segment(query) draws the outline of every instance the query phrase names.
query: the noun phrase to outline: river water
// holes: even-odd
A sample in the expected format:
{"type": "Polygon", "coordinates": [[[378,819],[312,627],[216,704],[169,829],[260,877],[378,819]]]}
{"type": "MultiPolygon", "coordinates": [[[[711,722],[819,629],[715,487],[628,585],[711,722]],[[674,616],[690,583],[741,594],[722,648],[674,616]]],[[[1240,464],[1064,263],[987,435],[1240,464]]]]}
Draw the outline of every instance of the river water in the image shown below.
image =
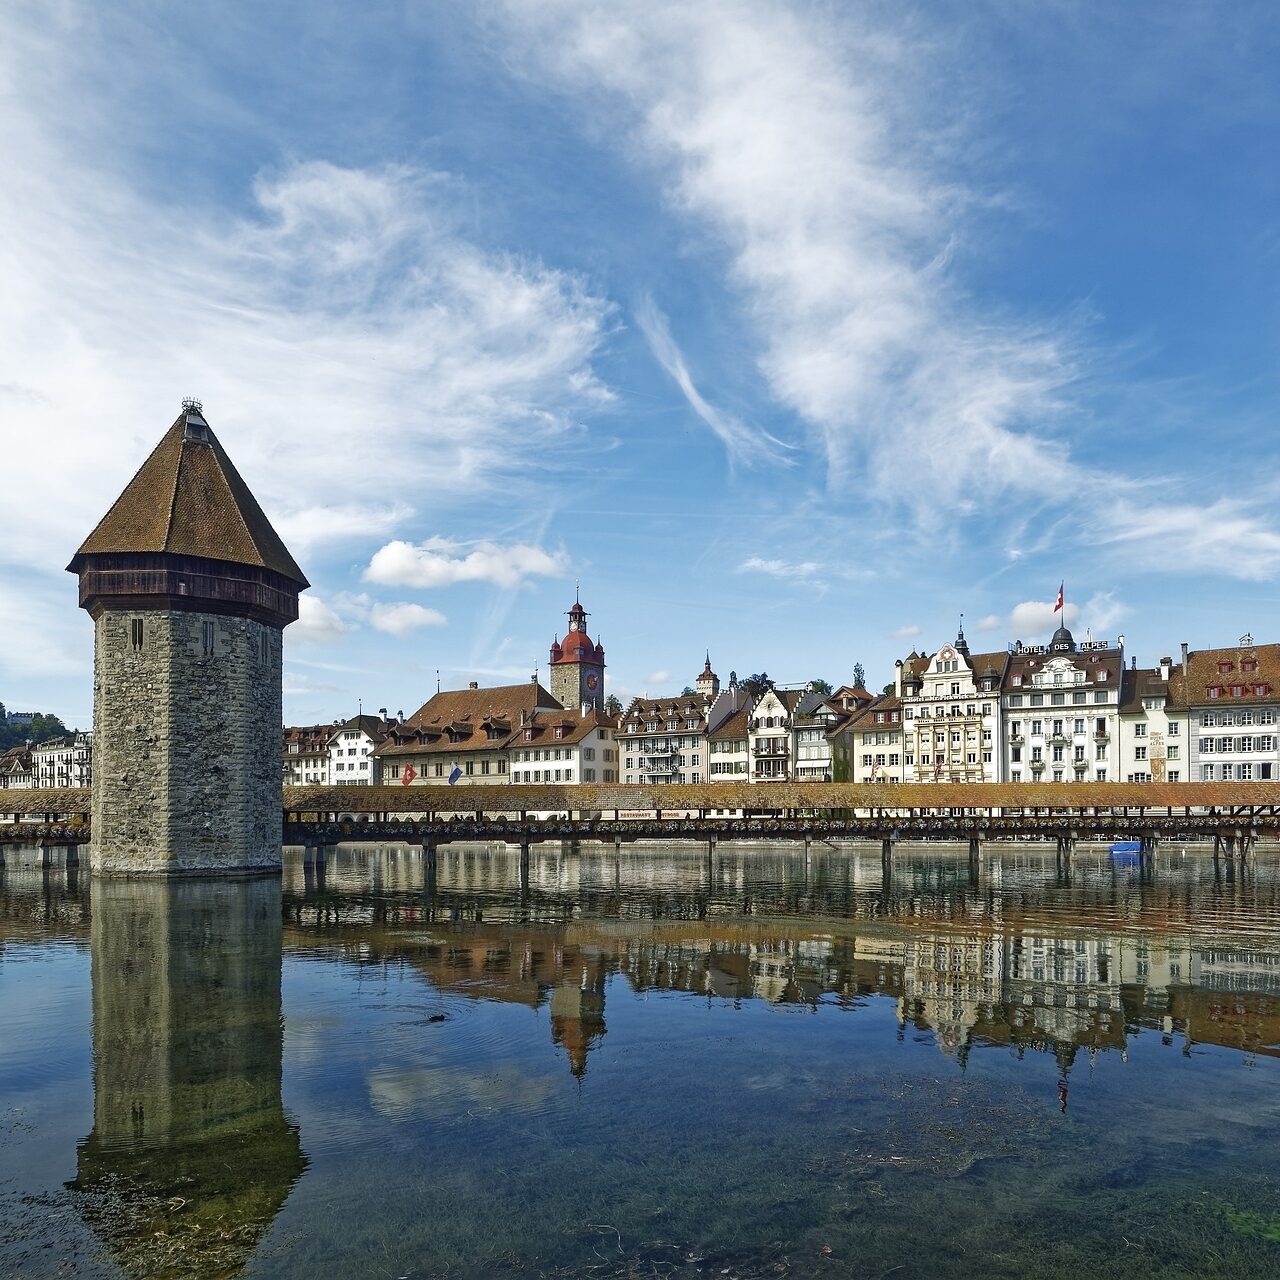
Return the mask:
{"type": "Polygon", "coordinates": [[[1016,1276],[1264,1276],[1280,1274],[1280,857],[1268,850],[1244,870],[1166,845],[1153,869],[1084,852],[1067,875],[1043,849],[998,846],[974,875],[961,852],[905,845],[887,872],[876,849],[780,846],[579,851],[544,845],[522,876],[517,852],[487,847],[443,849],[433,878],[413,848],[342,846],[319,873],[288,850],[283,880],[165,885],[102,881],[10,851],[0,882],[0,1274],[31,1277],[1016,1276]]]}

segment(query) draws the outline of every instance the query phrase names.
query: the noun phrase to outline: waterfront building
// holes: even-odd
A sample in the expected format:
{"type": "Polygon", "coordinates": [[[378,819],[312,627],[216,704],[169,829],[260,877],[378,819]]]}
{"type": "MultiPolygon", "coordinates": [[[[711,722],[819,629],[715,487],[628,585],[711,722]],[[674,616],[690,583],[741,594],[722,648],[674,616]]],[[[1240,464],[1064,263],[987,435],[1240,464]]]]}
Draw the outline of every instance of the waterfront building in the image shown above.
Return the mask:
{"type": "Polygon", "coordinates": [[[550,651],[550,682],[552,695],[560,707],[575,709],[587,704],[602,712],[605,704],[605,653],[602,644],[592,642],[586,630],[587,613],[576,597],[574,604],[568,612],[569,628],[563,640],[553,641],[550,651]]]}
{"type": "Polygon", "coordinates": [[[615,735],[616,721],[587,703],[575,710],[535,710],[521,724],[508,741],[512,783],[605,783],[618,781],[618,746],[615,735]]]}
{"type": "Polygon", "coordinates": [[[993,782],[1002,780],[1000,744],[1001,714],[1000,692],[1010,655],[1004,652],[971,654],[961,626],[955,641],[929,656],[914,654],[895,665],[895,691],[900,701],[903,729],[902,782],[993,782]]]}
{"type": "Polygon", "coordinates": [[[697,783],[707,776],[707,739],[709,703],[701,693],[654,699],[635,698],[620,719],[618,733],[623,781],[627,783],[697,783]]]}
{"type": "Polygon", "coordinates": [[[904,781],[903,764],[905,741],[901,699],[896,692],[874,698],[852,716],[847,726],[850,768],[849,780],[862,783],[898,783],[904,781]]]}
{"type": "Polygon", "coordinates": [[[1280,709],[1280,644],[1256,644],[1248,633],[1233,647],[1191,651],[1183,645],[1183,699],[1188,713],[1189,779],[1197,781],[1273,781],[1280,778],[1280,728],[1276,727],[1280,709]]]}
{"type": "Polygon", "coordinates": [[[92,737],[91,733],[75,731],[33,746],[31,752],[34,771],[34,786],[42,788],[68,788],[89,787],[92,783],[91,755],[92,737]]]}
{"type": "Polygon", "coordinates": [[[373,753],[390,735],[397,722],[388,719],[386,709],[380,709],[377,715],[360,714],[333,727],[328,736],[329,775],[332,785],[372,785],[375,781],[373,753]]]}
{"type": "Polygon", "coordinates": [[[281,865],[281,649],[283,628],[298,617],[298,596],[309,584],[213,433],[197,401],[186,401],[177,419],[73,558],[67,569],[79,576],[80,604],[94,620],[94,717],[91,867],[96,872],[124,874],[278,870],[281,865]]]}
{"type": "Polygon", "coordinates": [[[1120,775],[1116,763],[1123,664],[1123,636],[1113,645],[1105,641],[1076,642],[1065,625],[1058,628],[1048,646],[1028,646],[1018,642],[1009,653],[1001,701],[1004,723],[1005,777],[1006,781],[1115,781],[1120,775]]]}
{"type": "Polygon", "coordinates": [[[1140,669],[1134,665],[1123,672],[1118,722],[1118,750],[1116,780],[1128,782],[1177,782],[1191,780],[1188,771],[1188,715],[1180,694],[1183,684],[1181,667],[1173,667],[1172,658],[1165,656],[1156,668],[1140,669]]]}
{"type": "Polygon", "coordinates": [[[464,690],[439,691],[407,719],[391,725],[385,738],[371,751],[375,780],[384,784],[443,785],[464,781],[504,784],[510,781],[511,749],[519,730],[538,712],[565,713],[555,697],[535,680],[520,684],[482,688],[474,681],[464,690]]]}
{"type": "Polygon", "coordinates": [[[10,748],[0,753],[0,789],[29,789],[34,786],[35,771],[30,744],[25,744],[10,748]]]}
{"type": "Polygon", "coordinates": [[[747,782],[750,777],[749,725],[751,709],[751,699],[744,688],[732,682],[729,687],[717,694],[709,707],[707,715],[707,780],[713,782],[747,782]]]}
{"type": "MultiPolygon", "coordinates": [[[[811,715],[821,704],[822,696],[808,686],[781,689],[771,686],[762,693],[752,708],[749,720],[749,746],[752,765],[751,778],[753,782],[799,780],[797,722],[802,720],[815,735],[822,733],[822,726],[816,727],[811,715]]],[[[806,749],[817,751],[816,758],[806,760],[806,769],[828,771],[830,767],[829,748],[806,737],[806,749]]]]}
{"type": "Polygon", "coordinates": [[[330,741],[338,725],[333,723],[307,726],[290,726],[283,729],[282,756],[282,774],[285,785],[329,785],[331,756],[330,741]]]}

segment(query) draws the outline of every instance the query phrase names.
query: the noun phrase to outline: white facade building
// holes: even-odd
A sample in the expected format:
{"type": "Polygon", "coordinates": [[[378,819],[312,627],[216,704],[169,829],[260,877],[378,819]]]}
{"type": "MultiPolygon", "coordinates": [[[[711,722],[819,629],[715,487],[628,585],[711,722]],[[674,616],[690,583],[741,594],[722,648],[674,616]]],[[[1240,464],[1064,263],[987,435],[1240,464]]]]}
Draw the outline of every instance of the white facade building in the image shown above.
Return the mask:
{"type": "Polygon", "coordinates": [[[1184,696],[1189,718],[1188,734],[1190,778],[1196,781],[1276,781],[1280,776],[1280,644],[1255,645],[1250,635],[1244,635],[1236,647],[1191,652],[1183,645],[1184,696]]]}
{"type": "Polygon", "coordinates": [[[1010,656],[1001,652],[971,655],[961,627],[955,642],[941,648],[930,657],[914,655],[897,665],[896,684],[901,703],[904,736],[901,779],[906,782],[994,782],[1003,780],[1001,757],[1001,687],[1010,656]]]}
{"type": "Polygon", "coordinates": [[[359,715],[335,727],[329,736],[329,780],[332,785],[369,785],[374,781],[372,756],[374,749],[384,742],[395,726],[395,722],[387,720],[385,708],[376,715],[359,715]]]}
{"type": "Polygon", "coordinates": [[[1176,691],[1182,688],[1181,668],[1173,667],[1171,658],[1164,657],[1157,668],[1124,670],[1120,707],[1117,768],[1115,780],[1129,782],[1176,782],[1193,780],[1188,773],[1189,754],[1188,714],[1176,691]]]}
{"type": "Polygon", "coordinates": [[[1076,643],[1068,629],[1062,625],[1047,646],[1024,646],[1019,642],[1010,653],[1002,698],[1007,782],[1115,781],[1118,777],[1119,709],[1123,669],[1123,636],[1115,646],[1105,642],[1076,643]]]}
{"type": "Polygon", "coordinates": [[[41,788],[71,788],[92,786],[91,756],[92,734],[85,732],[73,732],[34,746],[31,750],[34,775],[33,786],[41,788]]]}

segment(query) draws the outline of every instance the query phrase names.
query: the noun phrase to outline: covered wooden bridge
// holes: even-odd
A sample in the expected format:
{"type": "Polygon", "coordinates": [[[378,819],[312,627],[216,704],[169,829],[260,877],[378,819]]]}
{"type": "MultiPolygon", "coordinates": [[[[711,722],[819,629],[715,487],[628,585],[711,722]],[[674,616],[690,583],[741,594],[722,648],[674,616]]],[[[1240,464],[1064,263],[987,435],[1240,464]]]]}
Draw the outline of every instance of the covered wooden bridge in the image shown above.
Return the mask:
{"type": "MultiPolygon", "coordinates": [[[[1068,852],[1076,840],[1136,840],[1148,851],[1164,838],[1213,840],[1215,852],[1246,855],[1260,839],[1280,839],[1280,783],[1045,783],[987,784],[706,783],[686,785],[525,785],[303,786],[283,789],[282,841],[315,850],[346,841],[407,841],[428,848],[455,841],[502,841],[522,846],[549,840],[602,841],[619,845],[638,840],[691,839],[714,845],[722,840],[876,839],[889,857],[898,841],[937,840],[966,842],[975,857],[989,840],[1051,841],[1068,852]]],[[[88,837],[91,803],[89,790],[0,790],[0,818],[18,816],[24,838],[42,843],[75,843],[88,837]]]]}

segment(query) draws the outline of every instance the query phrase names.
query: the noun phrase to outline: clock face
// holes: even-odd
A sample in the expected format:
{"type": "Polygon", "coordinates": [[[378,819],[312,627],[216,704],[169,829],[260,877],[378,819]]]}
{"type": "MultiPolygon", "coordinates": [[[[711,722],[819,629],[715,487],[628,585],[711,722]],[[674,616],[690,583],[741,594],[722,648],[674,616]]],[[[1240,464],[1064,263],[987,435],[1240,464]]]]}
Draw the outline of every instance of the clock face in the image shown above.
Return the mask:
{"type": "Polygon", "coordinates": [[[598,682],[598,677],[593,673],[587,675],[585,683],[587,688],[593,691],[597,688],[598,682]]]}

